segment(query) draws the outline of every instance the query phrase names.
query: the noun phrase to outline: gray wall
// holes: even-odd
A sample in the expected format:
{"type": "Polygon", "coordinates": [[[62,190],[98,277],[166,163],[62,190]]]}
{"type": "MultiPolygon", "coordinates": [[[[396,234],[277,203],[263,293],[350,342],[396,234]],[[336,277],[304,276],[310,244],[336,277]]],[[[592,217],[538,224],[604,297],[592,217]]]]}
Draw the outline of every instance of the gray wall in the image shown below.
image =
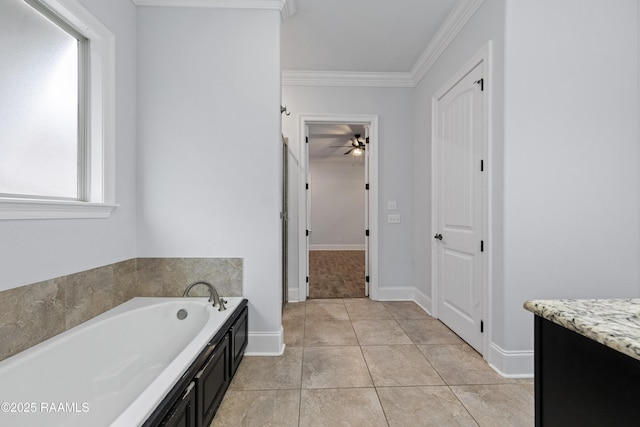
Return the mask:
{"type": "Polygon", "coordinates": [[[533,318],[521,307],[525,300],[535,298],[589,298],[636,297],[640,294],[638,268],[639,251],[638,208],[639,183],[638,122],[638,3],[630,0],[613,3],[599,0],[557,2],[550,0],[523,2],[515,0],[485,0],[480,8],[419,84],[415,93],[415,231],[414,250],[416,261],[416,286],[430,294],[431,224],[431,195],[420,188],[431,189],[431,171],[422,167],[430,164],[431,98],[447,79],[489,40],[493,42],[493,75],[490,81],[493,93],[492,137],[489,160],[491,193],[491,233],[488,244],[491,256],[491,348],[488,357],[503,372],[514,374],[532,372],[533,318]]]}
{"type": "Polygon", "coordinates": [[[115,97],[116,123],[116,202],[118,206],[109,219],[27,220],[0,220],[0,291],[133,258],[136,254],[136,39],[136,7],[128,0],[116,0],[107,2],[98,0],[78,0],[116,36],[116,92],[115,97]]]}
{"type": "Polygon", "coordinates": [[[250,342],[248,352],[281,352],[281,275],[280,264],[281,136],[278,106],[280,102],[280,13],[275,10],[245,10],[167,7],[140,7],[138,11],[138,110],[138,255],[142,257],[235,257],[244,259],[243,278],[244,296],[249,299],[249,332],[257,335],[250,342]],[[256,349],[263,345],[261,338],[273,344],[270,348],[256,349]]]}
{"type": "Polygon", "coordinates": [[[379,277],[378,284],[379,288],[413,288],[412,236],[413,210],[413,179],[411,168],[413,132],[412,89],[408,88],[310,87],[306,86],[282,86],[282,101],[293,114],[282,118],[283,134],[289,138],[293,151],[300,145],[298,123],[300,114],[329,114],[336,115],[377,114],[379,119],[379,137],[378,146],[379,169],[378,173],[379,185],[379,277]],[[386,200],[396,200],[398,205],[397,213],[402,215],[400,224],[387,224],[386,200]]]}
{"type": "Polygon", "coordinates": [[[310,159],[309,166],[311,177],[310,195],[311,199],[310,249],[341,249],[364,250],[365,240],[365,173],[364,158],[360,157],[352,160],[310,159]]]}

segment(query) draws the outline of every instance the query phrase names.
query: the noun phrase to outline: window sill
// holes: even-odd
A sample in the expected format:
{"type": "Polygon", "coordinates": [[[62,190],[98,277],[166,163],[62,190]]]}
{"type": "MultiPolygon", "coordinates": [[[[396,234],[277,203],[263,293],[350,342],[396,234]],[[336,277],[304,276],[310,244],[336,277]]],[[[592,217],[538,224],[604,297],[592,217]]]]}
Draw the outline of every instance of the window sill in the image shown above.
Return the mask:
{"type": "Polygon", "coordinates": [[[108,218],[112,212],[118,205],[111,204],[69,201],[29,200],[0,199],[0,220],[33,219],[76,219],[99,218],[108,218]]]}

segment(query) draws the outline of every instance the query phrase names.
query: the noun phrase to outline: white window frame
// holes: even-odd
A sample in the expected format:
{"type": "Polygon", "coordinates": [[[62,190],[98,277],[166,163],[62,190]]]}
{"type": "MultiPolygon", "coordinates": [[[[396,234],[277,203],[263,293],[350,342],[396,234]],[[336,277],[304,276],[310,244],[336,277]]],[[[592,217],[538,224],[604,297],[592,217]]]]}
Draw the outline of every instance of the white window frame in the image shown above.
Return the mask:
{"type": "Polygon", "coordinates": [[[48,7],[76,29],[89,40],[89,79],[88,92],[89,104],[87,110],[87,145],[89,153],[88,166],[91,175],[87,177],[89,188],[89,201],[70,201],[41,198],[18,198],[0,197],[0,220],[7,219],[108,218],[116,206],[115,201],[115,37],[108,29],[75,0],[40,0],[48,7]]]}

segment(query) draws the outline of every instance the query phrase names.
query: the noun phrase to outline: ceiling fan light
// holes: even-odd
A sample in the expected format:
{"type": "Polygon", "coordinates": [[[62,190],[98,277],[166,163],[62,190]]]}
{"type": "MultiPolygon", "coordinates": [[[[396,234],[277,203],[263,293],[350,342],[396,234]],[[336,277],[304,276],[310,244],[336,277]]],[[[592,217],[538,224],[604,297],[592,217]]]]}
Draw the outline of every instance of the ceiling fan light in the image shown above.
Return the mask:
{"type": "Polygon", "coordinates": [[[355,156],[362,156],[363,152],[364,151],[360,148],[355,148],[352,153],[355,156]]]}

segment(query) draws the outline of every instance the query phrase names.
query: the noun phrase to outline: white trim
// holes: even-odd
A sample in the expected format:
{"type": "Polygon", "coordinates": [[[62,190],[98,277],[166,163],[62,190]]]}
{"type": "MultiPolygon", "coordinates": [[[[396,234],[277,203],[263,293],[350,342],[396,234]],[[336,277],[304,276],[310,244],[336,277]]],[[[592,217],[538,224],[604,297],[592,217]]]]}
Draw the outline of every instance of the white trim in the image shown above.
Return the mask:
{"type": "Polygon", "coordinates": [[[360,72],[302,71],[282,70],[282,86],[327,86],[350,87],[414,87],[415,83],[410,73],[404,72],[360,72]]]}
{"type": "Polygon", "coordinates": [[[307,153],[307,147],[305,142],[307,125],[316,123],[355,124],[369,125],[369,133],[371,144],[369,148],[369,181],[370,185],[369,198],[370,230],[369,246],[370,268],[369,274],[370,278],[369,287],[371,300],[378,300],[378,275],[379,271],[378,248],[379,223],[378,218],[378,197],[379,191],[378,176],[378,148],[380,144],[378,129],[378,115],[303,114],[298,115],[298,132],[300,144],[301,169],[299,187],[298,185],[299,219],[299,283],[305,285],[298,287],[298,298],[293,298],[298,301],[306,301],[307,252],[306,238],[306,214],[307,210],[306,201],[306,184],[308,164],[307,153]]]}
{"type": "Polygon", "coordinates": [[[441,26],[425,50],[421,55],[412,68],[411,73],[414,86],[418,84],[453,40],[464,27],[464,26],[482,4],[485,0],[462,0],[457,4],[441,26]]]}
{"type": "Polygon", "coordinates": [[[115,160],[115,101],[116,79],[115,63],[116,59],[115,36],[76,0],[41,0],[50,8],[62,17],[90,41],[90,51],[89,125],[90,131],[88,142],[91,157],[89,161],[90,175],[90,202],[73,201],[69,202],[56,200],[4,198],[0,199],[0,219],[13,219],[108,218],[115,207],[115,175],[116,171],[115,160]]]}
{"type": "MultiPolygon", "coordinates": [[[[432,188],[431,237],[439,232],[437,222],[438,216],[436,199],[438,192],[438,184],[437,179],[440,167],[437,160],[436,146],[434,142],[437,137],[438,128],[437,124],[438,102],[453,86],[478,65],[482,63],[484,80],[485,103],[484,107],[486,128],[485,133],[485,153],[487,157],[485,168],[487,172],[484,177],[485,202],[483,223],[482,227],[488,247],[486,255],[485,270],[483,280],[483,302],[482,319],[484,323],[484,332],[481,352],[487,361],[492,333],[492,287],[493,241],[491,204],[492,196],[492,157],[492,84],[493,80],[492,67],[493,60],[492,51],[492,41],[489,41],[442,86],[432,98],[432,127],[431,144],[432,174],[431,178],[432,188]]],[[[434,317],[438,317],[437,303],[438,299],[437,278],[437,252],[435,239],[431,239],[431,263],[432,267],[431,288],[432,312],[434,317]]]]}
{"type": "Polygon", "coordinates": [[[0,201],[0,219],[4,220],[11,219],[72,219],[95,218],[108,218],[113,210],[118,205],[93,203],[53,201],[45,200],[40,201],[24,200],[4,199],[0,201]]]}
{"type": "Polygon", "coordinates": [[[299,288],[297,287],[289,287],[288,290],[288,303],[295,303],[300,302],[299,299],[299,288]]]}
{"type": "Polygon", "coordinates": [[[415,301],[415,288],[411,287],[395,287],[379,286],[378,293],[378,300],[383,301],[415,301]]]}
{"type": "Polygon", "coordinates": [[[253,332],[249,331],[248,336],[248,344],[244,355],[251,356],[278,356],[282,355],[285,349],[284,338],[284,331],[281,325],[279,332],[253,332]]]}
{"type": "Polygon", "coordinates": [[[524,351],[506,351],[494,343],[491,343],[488,361],[490,366],[501,375],[507,378],[533,378],[534,374],[534,350],[524,351]]]}
{"type": "Polygon", "coordinates": [[[365,250],[365,244],[309,244],[309,250],[320,251],[347,251],[356,250],[361,251],[365,250]]]}
{"type": "Polygon", "coordinates": [[[282,70],[282,86],[339,86],[362,87],[415,87],[421,80],[482,4],[485,0],[460,0],[445,20],[409,72],[342,72],[322,71],[324,72],[286,70],[282,70]]]}
{"type": "Polygon", "coordinates": [[[414,288],[414,301],[426,312],[430,315],[432,315],[431,310],[432,305],[432,301],[430,296],[417,289],[414,288]]]}
{"type": "Polygon", "coordinates": [[[138,6],[186,7],[213,8],[249,9],[262,10],[277,10],[281,13],[281,17],[283,21],[292,16],[296,10],[296,5],[295,0],[132,0],[133,3],[138,6]]]}

